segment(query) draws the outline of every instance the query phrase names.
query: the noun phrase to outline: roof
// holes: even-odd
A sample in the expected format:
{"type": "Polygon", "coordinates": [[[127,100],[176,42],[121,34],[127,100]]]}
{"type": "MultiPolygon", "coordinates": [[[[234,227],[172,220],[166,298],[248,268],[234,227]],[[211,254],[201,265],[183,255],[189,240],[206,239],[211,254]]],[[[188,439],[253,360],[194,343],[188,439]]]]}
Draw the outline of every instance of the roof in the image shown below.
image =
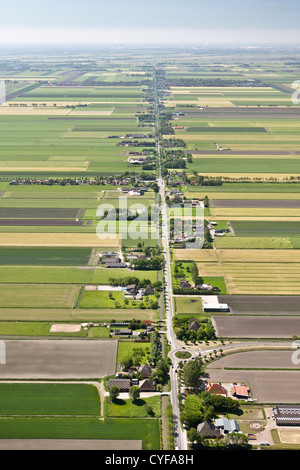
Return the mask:
{"type": "Polygon", "coordinates": [[[189,323],[188,328],[188,330],[192,330],[196,332],[198,331],[200,327],[196,321],[191,321],[193,322],[189,323]]]}
{"type": "Polygon", "coordinates": [[[141,381],[139,385],[140,390],[143,391],[155,391],[155,386],[152,380],[148,379],[144,379],[146,380],[141,381]]]}
{"type": "Polygon", "coordinates": [[[275,419],[277,425],[293,425],[300,424],[300,406],[298,405],[277,405],[273,410],[275,419]]]}
{"type": "Polygon", "coordinates": [[[151,369],[148,365],[144,364],[143,365],[142,364],[138,370],[142,375],[144,377],[149,377],[151,374],[151,369]]]}
{"type": "Polygon", "coordinates": [[[245,397],[249,397],[249,390],[246,386],[242,386],[234,385],[231,390],[233,395],[245,397]]]}
{"type": "Polygon", "coordinates": [[[219,428],[223,428],[225,432],[230,432],[228,433],[234,432],[238,432],[239,430],[239,426],[236,420],[233,419],[229,420],[228,418],[224,417],[223,417],[215,420],[215,426],[219,428]]]}
{"type": "Polygon", "coordinates": [[[119,387],[121,391],[128,391],[130,387],[131,383],[130,379],[109,379],[108,388],[109,389],[113,386],[117,386],[119,387]]]}
{"type": "Polygon", "coordinates": [[[211,437],[215,437],[220,436],[220,433],[218,429],[216,429],[213,423],[206,421],[202,423],[201,423],[197,426],[197,430],[200,435],[211,437]]]}
{"type": "Polygon", "coordinates": [[[225,388],[220,385],[221,384],[215,384],[217,383],[211,384],[210,383],[206,386],[205,390],[207,393],[221,395],[227,395],[225,388]]]}

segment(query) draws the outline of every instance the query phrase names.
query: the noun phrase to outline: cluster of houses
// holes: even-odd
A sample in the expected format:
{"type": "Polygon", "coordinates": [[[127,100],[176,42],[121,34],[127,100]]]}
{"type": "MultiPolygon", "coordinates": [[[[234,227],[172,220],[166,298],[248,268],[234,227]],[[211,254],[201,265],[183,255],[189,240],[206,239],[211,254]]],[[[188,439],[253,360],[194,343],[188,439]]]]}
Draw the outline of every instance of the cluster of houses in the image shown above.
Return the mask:
{"type": "Polygon", "coordinates": [[[113,386],[118,386],[121,392],[128,392],[132,385],[138,386],[141,392],[154,392],[156,389],[156,385],[154,381],[150,379],[152,372],[151,368],[147,364],[143,364],[139,367],[133,367],[129,369],[127,374],[131,375],[132,374],[138,374],[142,377],[142,381],[136,378],[120,378],[119,375],[121,374],[117,374],[116,378],[110,379],[108,385],[108,390],[113,386]]]}
{"type": "MultiPolygon", "coordinates": [[[[133,332],[132,329],[128,328],[121,328],[113,330],[112,335],[115,336],[132,336],[133,332]]],[[[155,331],[155,329],[151,322],[152,321],[143,321],[143,324],[144,330],[140,331],[139,334],[140,336],[142,332],[145,336],[155,331]]],[[[116,323],[110,325],[111,327],[120,326],[129,326],[130,322],[123,322],[120,325],[116,323]]]]}
{"type": "MultiPolygon", "coordinates": [[[[209,438],[221,438],[225,435],[233,432],[237,433],[241,433],[238,422],[234,419],[229,419],[226,417],[222,416],[214,420],[214,422],[207,421],[200,423],[197,427],[198,434],[204,437],[209,438]]],[[[230,389],[230,394],[232,398],[245,399],[249,399],[249,388],[244,385],[237,385],[235,382],[230,389]]],[[[227,397],[228,393],[226,389],[219,383],[206,383],[205,390],[208,393],[217,395],[221,395],[227,397]]]]}
{"type": "Polygon", "coordinates": [[[210,284],[205,283],[194,285],[194,286],[191,284],[185,279],[180,279],[180,289],[186,289],[203,290],[215,292],[219,292],[220,290],[220,288],[216,287],[214,287],[210,284]]]}
{"type": "Polygon", "coordinates": [[[148,191],[148,187],[144,184],[142,186],[138,187],[132,187],[122,188],[120,189],[123,194],[128,194],[131,196],[140,196],[144,195],[144,193],[148,191]]]}

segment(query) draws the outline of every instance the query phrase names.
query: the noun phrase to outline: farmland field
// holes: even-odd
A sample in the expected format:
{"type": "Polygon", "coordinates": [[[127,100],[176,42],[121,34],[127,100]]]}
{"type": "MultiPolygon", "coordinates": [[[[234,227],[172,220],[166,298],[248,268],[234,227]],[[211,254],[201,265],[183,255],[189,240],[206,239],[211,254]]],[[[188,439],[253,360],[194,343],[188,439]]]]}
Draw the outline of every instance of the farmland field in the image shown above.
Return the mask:
{"type": "Polygon", "coordinates": [[[38,384],[30,383],[32,384],[0,383],[0,390],[1,396],[0,413],[1,416],[16,415],[91,415],[97,416],[100,412],[100,401],[98,392],[96,387],[92,385],[82,384],[38,384]]]}

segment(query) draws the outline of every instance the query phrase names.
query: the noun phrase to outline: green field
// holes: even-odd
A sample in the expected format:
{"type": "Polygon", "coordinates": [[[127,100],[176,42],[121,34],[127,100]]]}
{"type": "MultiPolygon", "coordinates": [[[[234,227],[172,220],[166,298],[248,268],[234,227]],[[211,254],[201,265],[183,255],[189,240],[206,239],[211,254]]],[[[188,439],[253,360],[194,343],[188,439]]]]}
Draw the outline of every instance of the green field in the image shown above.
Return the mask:
{"type": "Polygon", "coordinates": [[[138,417],[140,418],[148,416],[145,407],[146,404],[150,405],[153,409],[154,415],[156,418],[161,416],[161,396],[153,396],[145,399],[139,399],[134,403],[128,399],[121,399],[119,398],[113,402],[110,402],[107,397],[105,400],[105,415],[108,417],[138,417]]]}
{"type": "Polygon", "coordinates": [[[151,308],[151,302],[156,300],[155,296],[153,295],[145,297],[142,301],[136,301],[133,299],[125,299],[125,293],[120,291],[111,292],[111,298],[108,291],[84,291],[82,294],[79,306],[79,308],[99,308],[103,309],[108,308],[112,309],[115,308],[127,308],[131,309],[134,308],[141,309],[142,307],[147,308],[151,308]]]}
{"type": "MultiPolygon", "coordinates": [[[[100,414],[100,401],[99,394],[95,386],[86,384],[60,384],[56,383],[40,384],[28,383],[24,384],[8,383],[0,383],[0,392],[1,396],[0,405],[0,416],[19,415],[43,415],[41,416],[54,415],[95,416],[100,414]]],[[[5,433],[5,426],[3,430],[5,433]]]]}
{"type": "Polygon", "coordinates": [[[116,419],[108,418],[102,421],[97,418],[31,418],[4,418],[0,419],[0,439],[93,439],[116,440],[143,440],[143,450],[160,450],[160,438],[159,423],[158,419],[128,419],[124,418],[116,419]]]}
{"type": "Polygon", "coordinates": [[[124,358],[128,356],[133,354],[135,349],[141,349],[143,350],[145,355],[142,356],[142,360],[141,363],[147,363],[147,359],[150,359],[150,355],[151,343],[149,342],[142,343],[138,342],[137,343],[132,341],[119,341],[118,344],[118,349],[117,364],[121,364],[124,358]]]}
{"type": "Polygon", "coordinates": [[[231,223],[237,237],[277,237],[286,238],[293,237],[297,238],[300,237],[300,222],[290,221],[282,222],[284,221],[252,221],[233,221],[231,223]]]}
{"type": "Polygon", "coordinates": [[[43,248],[15,247],[0,247],[0,265],[12,266],[13,265],[21,266],[32,265],[39,266],[37,265],[52,266],[82,266],[87,265],[91,254],[91,249],[87,248],[57,248],[47,247],[43,248]]]}
{"type": "Polygon", "coordinates": [[[53,285],[15,284],[0,284],[0,308],[24,308],[28,307],[39,308],[66,308],[75,306],[79,295],[80,288],[76,286],[66,285],[53,285]]]}
{"type": "Polygon", "coordinates": [[[148,279],[152,282],[157,281],[157,271],[134,271],[133,273],[126,269],[113,269],[97,267],[92,267],[88,269],[83,269],[79,267],[63,267],[17,266],[5,266],[0,269],[0,283],[31,284],[67,284],[100,284],[109,285],[111,278],[123,279],[129,276],[133,276],[139,279],[148,279]]]}

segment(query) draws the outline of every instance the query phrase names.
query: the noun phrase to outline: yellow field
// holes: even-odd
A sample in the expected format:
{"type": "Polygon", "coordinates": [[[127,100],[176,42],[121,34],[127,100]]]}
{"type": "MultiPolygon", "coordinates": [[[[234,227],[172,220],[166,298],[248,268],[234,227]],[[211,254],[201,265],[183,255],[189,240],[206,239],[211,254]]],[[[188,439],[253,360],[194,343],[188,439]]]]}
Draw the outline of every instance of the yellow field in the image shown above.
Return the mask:
{"type": "Polygon", "coordinates": [[[114,239],[107,238],[102,240],[98,238],[96,233],[90,233],[86,234],[82,233],[0,233],[0,246],[40,246],[73,247],[119,247],[119,235],[110,234],[116,238],[114,239]]]}
{"type": "Polygon", "coordinates": [[[216,250],[208,250],[202,249],[198,250],[192,249],[177,249],[175,250],[174,251],[174,258],[178,260],[191,260],[205,262],[210,262],[208,261],[217,262],[218,260],[218,256],[217,258],[216,250]]]}

